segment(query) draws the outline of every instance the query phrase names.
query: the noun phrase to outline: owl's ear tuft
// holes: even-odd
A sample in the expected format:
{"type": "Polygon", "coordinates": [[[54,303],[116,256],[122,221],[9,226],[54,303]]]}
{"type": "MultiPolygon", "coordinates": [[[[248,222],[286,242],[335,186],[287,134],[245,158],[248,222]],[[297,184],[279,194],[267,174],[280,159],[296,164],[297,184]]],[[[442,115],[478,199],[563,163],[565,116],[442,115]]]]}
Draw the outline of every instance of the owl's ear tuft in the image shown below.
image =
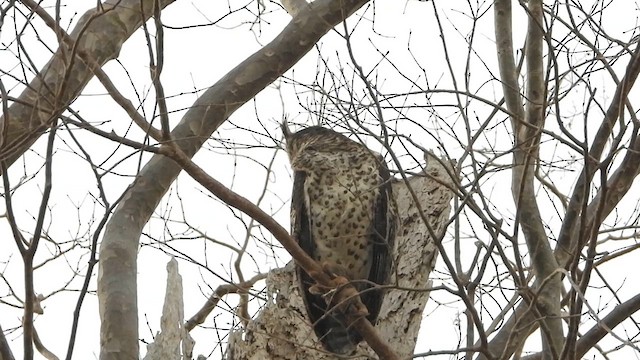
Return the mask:
{"type": "Polygon", "coordinates": [[[285,140],[291,139],[290,138],[292,134],[288,126],[288,122],[286,118],[285,118],[283,122],[281,123],[281,127],[285,140]]]}

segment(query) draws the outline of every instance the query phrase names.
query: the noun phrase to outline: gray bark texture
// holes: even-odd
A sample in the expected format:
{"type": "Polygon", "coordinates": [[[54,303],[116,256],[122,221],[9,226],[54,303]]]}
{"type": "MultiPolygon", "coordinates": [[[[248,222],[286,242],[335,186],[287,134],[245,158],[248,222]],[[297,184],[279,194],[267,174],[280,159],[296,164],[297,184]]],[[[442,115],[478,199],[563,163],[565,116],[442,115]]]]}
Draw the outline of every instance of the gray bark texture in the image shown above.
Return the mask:
{"type": "MultiPolygon", "coordinates": [[[[430,235],[429,229],[424,223],[409,189],[413,190],[434,234],[439,238],[443,235],[449,222],[450,202],[453,196],[451,189],[455,183],[450,172],[432,157],[425,171],[426,176],[415,176],[406,181],[394,182],[393,190],[398,206],[401,224],[396,241],[396,271],[392,290],[388,290],[383,303],[378,322],[375,326],[380,336],[389,343],[400,358],[411,358],[420,326],[423,320],[422,313],[429,296],[429,276],[435,265],[438,253],[435,241],[430,235]]],[[[267,278],[267,302],[257,318],[249,322],[246,329],[236,331],[231,334],[227,356],[227,360],[262,359],[334,359],[337,356],[324,352],[306,316],[305,306],[300,294],[293,263],[289,263],[285,268],[273,270],[267,278]]],[[[369,358],[377,359],[376,355],[363,341],[358,348],[356,359],[369,358]]]]}

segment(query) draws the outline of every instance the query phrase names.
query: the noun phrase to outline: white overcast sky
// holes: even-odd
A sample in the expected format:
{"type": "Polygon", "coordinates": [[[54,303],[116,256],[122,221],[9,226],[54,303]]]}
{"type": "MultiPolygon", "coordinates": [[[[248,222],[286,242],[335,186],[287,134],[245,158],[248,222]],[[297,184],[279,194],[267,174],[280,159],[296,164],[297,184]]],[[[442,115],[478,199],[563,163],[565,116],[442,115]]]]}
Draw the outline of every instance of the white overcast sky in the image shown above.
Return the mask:
{"type": "MultiPolygon", "coordinates": [[[[165,66],[162,78],[170,109],[177,110],[189,107],[201,91],[212,85],[228,71],[273,38],[290,21],[290,16],[271,2],[265,2],[269,11],[260,25],[236,27],[238,20],[247,16],[231,17],[219,27],[211,26],[165,31],[165,66]]],[[[408,56],[407,47],[426,69],[430,84],[448,86],[450,82],[431,2],[375,0],[375,10],[370,9],[355,36],[354,47],[358,60],[365,70],[372,68],[381,58],[372,44],[387,55],[396,66],[410,74],[419,74],[414,61],[408,56]]],[[[50,231],[59,239],[69,239],[79,228],[87,231],[89,218],[102,214],[102,208],[94,208],[90,194],[95,194],[95,182],[86,163],[70,150],[76,148],[59,141],[55,165],[50,231]]],[[[244,237],[242,225],[229,211],[208,196],[188,176],[182,175],[155,213],[179,219],[183,210],[193,225],[224,242],[244,237]],[[178,196],[184,201],[185,209],[180,208],[178,196]]],[[[255,161],[267,162],[273,154],[272,150],[241,152],[252,159],[238,159],[211,151],[201,151],[194,159],[215,177],[253,200],[259,196],[266,173],[255,161]]],[[[164,293],[165,269],[169,256],[149,246],[140,250],[139,281],[140,336],[147,341],[157,331],[164,293]]],[[[103,67],[122,92],[138,105],[137,97],[150,96],[144,110],[150,115],[153,104],[148,69],[148,53],[143,33],[139,30],[122,47],[118,62],[112,61],[103,67]]],[[[291,87],[283,87],[284,109],[277,91],[273,86],[231,116],[235,125],[251,128],[257,124],[256,112],[271,133],[278,134],[277,126],[285,114],[292,122],[311,123],[314,119],[300,107],[291,87]]],[[[77,293],[62,293],[45,302],[45,314],[37,318],[36,326],[44,343],[61,358],[66,352],[71,314],[77,293]]],[[[457,303],[438,307],[433,302],[428,305],[417,351],[455,349],[459,334],[454,324],[463,309],[457,303]]],[[[71,107],[91,122],[108,122],[117,134],[124,135],[131,121],[109,97],[95,78],[71,107]]],[[[467,51],[464,38],[471,23],[464,11],[468,7],[464,1],[436,1],[437,6],[446,8],[441,13],[453,66],[459,76],[463,73],[467,51]]],[[[178,27],[208,22],[227,12],[227,2],[192,0],[178,1],[162,12],[162,20],[167,26],[178,27]]],[[[95,295],[85,299],[74,359],[99,358],[99,323],[95,295]]],[[[215,287],[223,283],[210,273],[181,264],[185,293],[185,316],[189,317],[201,307],[210,292],[205,283],[215,287]]],[[[291,186],[285,156],[280,153],[275,164],[275,174],[270,175],[270,209],[279,209],[275,216],[284,225],[288,224],[288,198],[291,186]]],[[[478,6],[488,12],[479,23],[474,49],[497,77],[491,1],[480,1],[478,6]]],[[[20,260],[5,220],[0,221],[0,267],[21,295],[20,260]]],[[[17,214],[25,232],[32,228],[32,215],[37,213],[41,183],[35,181],[16,193],[17,214]]],[[[637,23],[638,11],[631,2],[617,1],[622,12],[602,21],[611,35],[626,40],[637,23]]],[[[129,148],[120,149],[113,158],[108,158],[115,147],[111,142],[101,140],[92,135],[79,134],[95,160],[114,165],[132,152],[129,148]]],[[[231,253],[217,248],[204,249],[199,241],[193,248],[197,260],[208,263],[220,276],[232,279],[224,270],[229,268],[231,253]]],[[[68,275],[68,264],[50,264],[36,275],[36,293],[49,294],[60,286],[59,272],[68,275]]],[[[276,261],[270,253],[256,252],[242,264],[247,275],[252,276],[256,262],[262,271],[284,264],[288,259],[282,252],[276,261]]],[[[316,76],[318,54],[314,49],[286,75],[310,83],[316,76]]],[[[407,91],[407,81],[388,65],[379,66],[378,80],[386,92],[407,91]]],[[[28,29],[23,39],[38,69],[49,59],[50,54],[28,29]]],[[[62,7],[61,24],[73,24],[94,2],[70,1],[62,7]]],[[[344,42],[333,33],[322,40],[322,53],[335,63],[337,50],[345,63],[344,42]]],[[[110,200],[114,200],[132,181],[131,176],[110,176],[105,179],[110,200]]],[[[0,323],[5,329],[18,325],[20,313],[0,304],[0,323]]],[[[514,24],[516,49],[523,43],[526,19],[515,3],[516,18],[514,24]]],[[[9,170],[14,185],[24,173],[33,173],[39,165],[20,161],[9,170]]],[[[0,50],[0,70],[19,73],[14,53],[0,50]]],[[[129,175],[150,156],[132,156],[115,169],[129,175]]],[[[144,230],[157,238],[166,237],[164,222],[155,218],[144,230]]],[[[22,341],[19,330],[7,336],[16,358],[21,358],[22,341]]],[[[37,22],[38,35],[55,50],[55,37],[51,31],[37,22]]],[[[502,91],[492,86],[483,87],[480,82],[489,79],[473,77],[474,87],[488,93],[502,91]]],[[[18,96],[22,86],[12,84],[8,76],[1,76],[12,96],[18,96]]],[[[16,36],[6,23],[0,35],[3,45],[16,36]]],[[[202,335],[212,333],[195,330],[193,334],[197,341],[217,341],[202,335]]],[[[495,177],[494,192],[499,193],[508,179],[495,177]]],[[[223,136],[247,136],[246,131],[225,131],[223,136]]],[[[425,137],[418,140],[427,149],[437,147],[425,137]]],[[[184,111],[175,111],[170,118],[175,126],[184,111]]],[[[196,353],[210,351],[211,345],[197,344],[196,353]]],[[[45,144],[44,136],[34,147],[42,155],[45,144]]],[[[230,318],[221,315],[217,324],[223,328],[230,318]]],[[[75,258],[83,272],[86,258],[75,258]]],[[[459,150],[453,145],[448,149],[454,158],[459,150]]],[[[27,160],[40,158],[35,152],[27,155],[27,160]]],[[[436,299],[445,302],[451,299],[435,294],[436,299]]],[[[5,285],[0,283],[0,294],[6,294],[5,285]]],[[[561,185],[568,189],[574,184],[569,181],[561,185]]],[[[347,21],[352,27],[357,15],[347,21]]],[[[475,62],[476,71],[486,71],[475,62]]],[[[176,233],[183,228],[173,225],[176,233]]],[[[140,241],[150,243],[144,235],[140,241]]]]}

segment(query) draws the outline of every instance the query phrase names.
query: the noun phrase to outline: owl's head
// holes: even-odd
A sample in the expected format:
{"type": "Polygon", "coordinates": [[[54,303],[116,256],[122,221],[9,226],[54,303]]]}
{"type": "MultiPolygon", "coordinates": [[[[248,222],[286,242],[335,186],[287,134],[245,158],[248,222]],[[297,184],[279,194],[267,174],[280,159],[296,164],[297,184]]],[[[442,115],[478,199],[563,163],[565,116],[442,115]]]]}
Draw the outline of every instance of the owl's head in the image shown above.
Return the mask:
{"type": "Polygon", "coordinates": [[[283,122],[282,128],[286,144],[286,150],[291,161],[297,158],[300,154],[311,151],[323,153],[334,153],[358,151],[365,149],[364,146],[333,130],[318,126],[312,126],[294,133],[289,130],[286,122],[283,122]]]}

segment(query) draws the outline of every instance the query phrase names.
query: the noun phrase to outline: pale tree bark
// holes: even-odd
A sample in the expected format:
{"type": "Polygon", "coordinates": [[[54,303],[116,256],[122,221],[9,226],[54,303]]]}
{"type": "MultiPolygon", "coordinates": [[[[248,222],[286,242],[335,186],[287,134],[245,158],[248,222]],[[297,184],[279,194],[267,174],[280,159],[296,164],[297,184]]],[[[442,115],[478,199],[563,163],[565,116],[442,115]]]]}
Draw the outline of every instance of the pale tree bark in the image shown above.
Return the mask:
{"type": "MultiPolygon", "coordinates": [[[[546,87],[543,60],[543,47],[544,27],[542,7],[542,1],[533,0],[528,3],[528,30],[525,50],[526,64],[526,105],[524,109],[518,81],[518,71],[514,59],[511,20],[511,0],[498,0],[494,4],[496,41],[500,73],[507,107],[511,114],[511,121],[514,137],[512,181],[512,195],[517,207],[517,220],[531,256],[531,261],[536,279],[536,294],[523,294],[527,302],[526,309],[519,309],[520,313],[508,322],[511,333],[504,333],[505,337],[493,340],[493,354],[502,358],[508,357],[523,344],[535,327],[534,318],[539,319],[543,329],[543,351],[548,359],[557,358],[562,350],[563,338],[562,321],[560,317],[560,302],[561,278],[557,263],[548,240],[537,202],[534,182],[541,132],[544,127],[546,87]],[[524,313],[531,314],[527,320],[521,319],[524,313]]],[[[525,282],[520,286],[527,287],[525,282]]]]}
{"type": "MultiPolygon", "coordinates": [[[[47,130],[58,117],[78,96],[93,76],[93,70],[89,64],[103,65],[110,60],[117,58],[122,44],[153,14],[152,10],[154,6],[166,7],[174,0],[107,0],[96,8],[88,11],[84,14],[70,35],[75,43],[71,46],[62,42],[51,59],[38,73],[0,119],[2,133],[0,137],[0,158],[8,167],[14,162],[47,130]]],[[[33,0],[25,0],[25,4],[34,10],[39,7],[33,0]]],[[[59,41],[63,40],[61,30],[57,28],[59,41]]]]}
{"type": "Polygon", "coordinates": [[[187,360],[191,359],[193,350],[194,342],[183,325],[184,323],[184,308],[182,279],[178,269],[178,263],[173,257],[167,265],[167,282],[165,294],[165,300],[160,325],[162,330],[155,337],[153,343],[148,345],[146,354],[144,360],[182,359],[187,360]]]}
{"type": "Polygon", "coordinates": [[[561,278],[541,216],[535,189],[535,169],[538,164],[540,137],[545,124],[546,97],[547,93],[544,68],[543,51],[545,29],[542,0],[533,0],[528,2],[528,27],[525,51],[526,65],[526,106],[524,119],[512,119],[512,123],[515,141],[513,160],[512,194],[518,210],[517,219],[523,232],[536,278],[536,292],[533,298],[533,302],[542,319],[541,325],[543,336],[543,350],[548,359],[556,359],[562,350],[564,339],[560,312],[561,278]]]}
{"type": "MultiPolygon", "coordinates": [[[[412,358],[419,329],[423,319],[422,313],[429,297],[429,276],[435,265],[438,253],[436,242],[440,241],[449,223],[450,203],[454,193],[450,190],[457,184],[449,167],[430,156],[424,176],[414,176],[406,182],[398,181],[393,184],[393,191],[397,201],[401,225],[397,236],[396,265],[394,280],[384,299],[378,322],[375,326],[379,336],[391,345],[399,359],[412,358]],[[439,238],[435,239],[431,236],[431,230],[439,238]],[[424,223],[423,219],[428,219],[429,225],[424,223]]],[[[285,268],[273,271],[267,277],[267,303],[255,320],[251,321],[246,329],[233,332],[230,339],[226,359],[240,360],[245,359],[336,359],[335,355],[323,351],[307,317],[305,306],[300,294],[294,266],[291,262],[285,268]]],[[[379,358],[363,341],[359,347],[355,358],[379,358]]]]}

